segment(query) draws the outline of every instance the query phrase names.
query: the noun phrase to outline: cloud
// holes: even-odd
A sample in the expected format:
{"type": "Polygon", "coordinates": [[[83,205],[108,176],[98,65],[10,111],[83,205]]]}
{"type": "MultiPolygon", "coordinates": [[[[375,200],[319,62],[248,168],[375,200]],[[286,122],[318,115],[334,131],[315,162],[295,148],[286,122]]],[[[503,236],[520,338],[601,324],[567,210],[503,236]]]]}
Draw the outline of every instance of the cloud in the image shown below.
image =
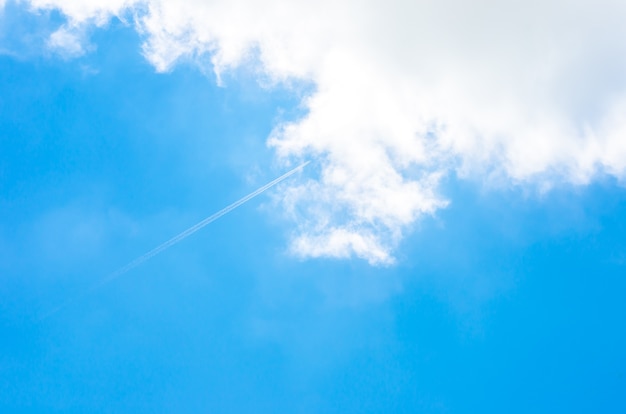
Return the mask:
{"type": "Polygon", "coordinates": [[[109,0],[103,1],[95,0],[84,1],[26,0],[34,11],[43,10],[60,10],[67,18],[67,22],[49,36],[47,45],[50,50],[66,58],[74,58],[89,52],[91,48],[86,35],[86,29],[92,26],[101,27],[107,24],[114,15],[123,19],[123,12],[134,6],[138,3],[121,0],[109,0]]]}
{"type": "MultiPolygon", "coordinates": [[[[304,82],[313,85],[313,91],[301,101],[307,115],[294,121],[277,125],[268,142],[281,160],[317,159],[320,178],[283,190],[284,207],[297,220],[292,247],[299,255],[345,257],[353,254],[375,263],[391,263],[393,248],[416,220],[435,212],[447,203],[438,190],[438,178],[451,172],[467,177],[547,186],[565,182],[584,185],[599,174],[609,174],[623,180],[626,172],[626,40],[626,3],[613,0],[544,1],[505,2],[493,0],[351,1],[285,1],[131,0],[103,1],[30,0],[33,9],[58,9],[67,16],[67,27],[75,31],[93,24],[101,26],[113,16],[127,16],[144,37],[143,54],[160,71],[168,71],[183,58],[205,65],[207,55],[217,75],[244,64],[258,71],[267,84],[304,82]]],[[[77,49],[61,30],[56,42],[77,49]]]]}
{"type": "Polygon", "coordinates": [[[65,57],[70,58],[81,56],[86,52],[82,39],[81,33],[68,27],[62,27],[50,35],[46,46],[51,50],[65,57]]]}

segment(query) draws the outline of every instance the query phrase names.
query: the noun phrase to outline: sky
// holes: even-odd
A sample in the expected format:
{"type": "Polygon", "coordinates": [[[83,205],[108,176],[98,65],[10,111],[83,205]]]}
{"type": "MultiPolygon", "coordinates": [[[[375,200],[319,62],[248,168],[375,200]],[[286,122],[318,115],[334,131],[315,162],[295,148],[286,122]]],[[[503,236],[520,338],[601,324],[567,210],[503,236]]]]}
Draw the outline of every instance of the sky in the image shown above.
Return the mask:
{"type": "Polygon", "coordinates": [[[118,0],[0,0],[0,413],[264,412],[307,413],[574,413],[626,411],[626,49],[626,4],[607,0],[502,2],[493,0],[294,2],[118,0]],[[305,169],[111,282],[99,285],[108,275],[177,234],[307,160],[305,169]]]}

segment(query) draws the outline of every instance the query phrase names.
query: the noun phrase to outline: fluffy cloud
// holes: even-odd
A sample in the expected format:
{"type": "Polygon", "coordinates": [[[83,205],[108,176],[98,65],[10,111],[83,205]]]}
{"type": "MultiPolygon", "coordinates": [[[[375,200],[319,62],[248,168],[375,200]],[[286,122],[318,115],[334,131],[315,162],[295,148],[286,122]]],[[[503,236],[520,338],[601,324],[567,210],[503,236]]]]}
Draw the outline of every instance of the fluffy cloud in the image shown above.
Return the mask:
{"type": "Polygon", "coordinates": [[[292,246],[295,253],[305,256],[359,256],[373,263],[391,263],[393,248],[413,222],[447,204],[437,191],[438,177],[451,171],[467,176],[551,185],[561,182],[585,184],[601,173],[624,179],[626,171],[626,2],[613,0],[543,1],[458,0],[378,1],[322,1],[179,0],[29,0],[33,9],[58,9],[67,16],[67,24],[50,38],[52,44],[68,45],[77,54],[77,44],[86,26],[104,24],[114,15],[132,22],[145,38],[143,53],[158,71],[167,71],[182,58],[205,62],[208,55],[217,75],[238,66],[249,65],[260,72],[268,83],[310,82],[315,88],[302,102],[307,114],[294,122],[278,125],[268,141],[281,160],[316,159],[320,168],[319,179],[283,190],[285,210],[292,213],[297,225],[292,246]]]}

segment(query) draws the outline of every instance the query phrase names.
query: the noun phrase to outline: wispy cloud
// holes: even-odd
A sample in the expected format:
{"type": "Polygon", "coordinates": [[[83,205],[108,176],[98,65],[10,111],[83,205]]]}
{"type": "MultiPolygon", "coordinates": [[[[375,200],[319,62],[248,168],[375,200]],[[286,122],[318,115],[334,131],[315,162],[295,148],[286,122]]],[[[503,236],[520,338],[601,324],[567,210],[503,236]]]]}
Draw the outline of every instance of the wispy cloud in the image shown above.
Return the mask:
{"type": "MultiPolygon", "coordinates": [[[[553,0],[519,2],[446,0],[442,1],[377,1],[315,2],[270,0],[262,3],[242,0],[221,1],[103,0],[77,2],[68,0],[30,0],[33,9],[59,9],[67,18],[67,28],[78,31],[85,26],[105,24],[112,16],[126,16],[144,36],[143,54],[160,71],[168,71],[181,59],[196,59],[201,66],[208,56],[217,74],[248,63],[272,82],[306,81],[316,86],[301,102],[307,114],[294,122],[277,125],[268,141],[281,159],[315,157],[321,168],[318,179],[283,191],[285,205],[297,220],[292,249],[302,256],[359,256],[373,263],[392,263],[392,250],[412,223],[446,205],[438,189],[438,178],[447,173],[548,186],[564,182],[584,184],[603,173],[623,179],[626,172],[626,31],[626,3],[607,0],[565,3],[553,0]]],[[[77,50],[75,42],[59,42],[77,50]]]]}
{"type": "Polygon", "coordinates": [[[73,30],[67,27],[62,27],[51,34],[48,40],[47,45],[49,49],[65,57],[70,58],[81,56],[86,52],[84,44],[82,41],[80,33],[77,33],[73,30]]]}

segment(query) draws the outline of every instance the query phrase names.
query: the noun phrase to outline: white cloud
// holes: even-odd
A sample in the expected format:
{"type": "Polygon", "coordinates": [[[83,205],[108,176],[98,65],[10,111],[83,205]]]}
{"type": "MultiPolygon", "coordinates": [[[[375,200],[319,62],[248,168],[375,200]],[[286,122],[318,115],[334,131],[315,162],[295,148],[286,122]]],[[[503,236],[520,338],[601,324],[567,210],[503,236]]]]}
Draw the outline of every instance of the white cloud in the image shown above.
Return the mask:
{"type": "Polygon", "coordinates": [[[56,53],[66,57],[75,57],[83,55],[86,52],[81,33],[68,27],[63,26],[49,36],[47,43],[48,48],[56,53]]]}
{"type": "Polygon", "coordinates": [[[68,28],[79,28],[90,24],[103,25],[113,15],[134,15],[137,28],[145,36],[144,55],[161,71],[169,70],[179,59],[209,55],[217,74],[243,64],[252,64],[273,82],[310,81],[316,88],[301,104],[309,111],[301,120],[278,126],[268,141],[282,159],[309,158],[319,159],[320,179],[284,191],[285,205],[298,221],[292,249],[303,256],[344,256],[355,254],[374,263],[391,263],[393,247],[410,224],[446,204],[437,191],[437,177],[453,169],[464,176],[486,176],[518,182],[537,182],[545,186],[563,181],[584,184],[602,172],[624,179],[626,168],[626,2],[614,0],[540,1],[509,2],[492,0],[352,1],[291,1],[127,0],[30,0],[34,8],[59,8],[68,18],[68,28]]]}
{"type": "Polygon", "coordinates": [[[137,1],[133,0],[37,0],[26,0],[34,10],[50,10],[55,9],[61,11],[68,19],[70,25],[86,24],[87,23],[99,26],[105,25],[114,16],[121,16],[123,12],[139,4],[137,1]]]}

